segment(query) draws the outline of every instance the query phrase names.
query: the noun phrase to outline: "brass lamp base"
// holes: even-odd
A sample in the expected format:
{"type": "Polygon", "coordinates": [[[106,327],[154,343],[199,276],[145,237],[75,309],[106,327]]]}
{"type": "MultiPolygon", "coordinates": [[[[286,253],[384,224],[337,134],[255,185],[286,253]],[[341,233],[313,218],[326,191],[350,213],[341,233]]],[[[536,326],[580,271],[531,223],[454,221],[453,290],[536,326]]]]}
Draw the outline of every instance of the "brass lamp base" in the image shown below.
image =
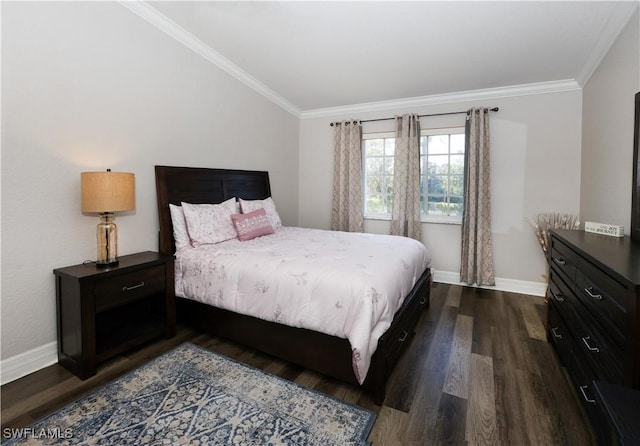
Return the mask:
{"type": "Polygon", "coordinates": [[[95,263],[97,268],[110,268],[118,265],[117,252],[117,227],[114,221],[114,212],[106,212],[104,213],[100,213],[100,222],[97,226],[97,259],[95,263]]]}

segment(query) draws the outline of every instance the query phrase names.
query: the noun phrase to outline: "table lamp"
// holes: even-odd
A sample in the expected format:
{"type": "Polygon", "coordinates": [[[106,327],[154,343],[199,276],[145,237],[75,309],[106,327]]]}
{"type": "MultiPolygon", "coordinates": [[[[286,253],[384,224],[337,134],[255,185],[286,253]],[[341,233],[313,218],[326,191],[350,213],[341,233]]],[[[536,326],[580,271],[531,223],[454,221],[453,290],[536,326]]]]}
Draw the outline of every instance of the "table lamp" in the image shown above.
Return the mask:
{"type": "Polygon", "coordinates": [[[118,265],[117,244],[117,229],[114,219],[114,213],[120,211],[129,211],[135,209],[135,177],[134,173],[118,172],[112,172],[108,168],[106,172],[81,172],[81,209],[83,213],[100,213],[100,221],[97,227],[97,259],[95,263],[98,268],[106,268],[118,265]]]}

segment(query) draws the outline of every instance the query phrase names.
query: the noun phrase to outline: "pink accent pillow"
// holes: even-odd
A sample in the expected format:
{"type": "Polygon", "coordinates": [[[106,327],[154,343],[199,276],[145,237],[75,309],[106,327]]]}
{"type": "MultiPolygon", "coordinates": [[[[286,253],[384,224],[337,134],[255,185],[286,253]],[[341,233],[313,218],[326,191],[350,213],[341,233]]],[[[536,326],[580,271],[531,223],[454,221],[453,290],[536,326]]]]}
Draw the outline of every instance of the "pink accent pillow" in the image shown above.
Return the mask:
{"type": "Polygon", "coordinates": [[[241,214],[235,214],[231,216],[232,220],[237,232],[238,238],[241,241],[246,241],[261,236],[272,234],[275,232],[267,216],[266,212],[262,207],[252,212],[241,214]]]}

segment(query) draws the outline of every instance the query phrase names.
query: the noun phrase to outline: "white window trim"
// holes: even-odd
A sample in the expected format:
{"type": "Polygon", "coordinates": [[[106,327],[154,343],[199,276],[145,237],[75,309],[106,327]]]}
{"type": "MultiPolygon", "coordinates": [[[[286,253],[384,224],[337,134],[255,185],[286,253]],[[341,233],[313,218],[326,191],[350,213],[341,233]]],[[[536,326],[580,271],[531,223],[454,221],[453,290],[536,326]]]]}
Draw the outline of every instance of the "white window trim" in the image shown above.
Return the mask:
{"type": "Polygon", "coordinates": [[[393,138],[397,137],[396,136],[395,132],[391,131],[386,131],[388,132],[363,132],[362,137],[363,140],[368,139],[392,138],[393,138]]]}
{"type": "MultiPolygon", "coordinates": [[[[392,131],[388,131],[386,132],[377,132],[363,133],[362,138],[362,167],[364,174],[362,176],[363,187],[362,191],[366,191],[366,156],[364,156],[364,140],[372,139],[396,138],[396,133],[392,131]]],[[[364,213],[364,220],[384,220],[391,221],[391,213],[364,213]]],[[[367,194],[363,193],[363,197],[362,208],[364,211],[366,202],[366,195],[367,194]]]]}
{"type": "Polygon", "coordinates": [[[444,134],[465,134],[465,127],[456,126],[458,127],[449,127],[437,128],[421,129],[421,136],[441,135],[444,134]]]}
{"type": "MultiPolygon", "coordinates": [[[[462,225],[462,216],[456,217],[452,216],[436,215],[421,214],[421,222],[424,223],[443,224],[462,225]]],[[[455,127],[421,129],[421,136],[427,136],[445,134],[465,134],[465,126],[457,126],[455,127]]]]}
{"type": "MultiPolygon", "coordinates": [[[[421,223],[460,225],[462,224],[462,217],[444,216],[421,214],[421,223]]],[[[444,134],[465,134],[465,127],[456,126],[458,127],[435,128],[421,129],[421,136],[426,136],[444,134]]],[[[363,133],[362,140],[370,139],[395,138],[396,134],[392,132],[377,132],[363,133]]],[[[391,221],[391,213],[364,213],[364,220],[374,220],[391,221]]],[[[366,173],[366,158],[363,154],[362,159],[362,171],[366,173]]],[[[362,175],[363,187],[364,192],[366,189],[366,175],[362,175]]],[[[366,194],[363,194],[363,199],[362,208],[365,209],[366,194]]],[[[363,141],[362,153],[364,154],[364,143],[363,141]]]]}

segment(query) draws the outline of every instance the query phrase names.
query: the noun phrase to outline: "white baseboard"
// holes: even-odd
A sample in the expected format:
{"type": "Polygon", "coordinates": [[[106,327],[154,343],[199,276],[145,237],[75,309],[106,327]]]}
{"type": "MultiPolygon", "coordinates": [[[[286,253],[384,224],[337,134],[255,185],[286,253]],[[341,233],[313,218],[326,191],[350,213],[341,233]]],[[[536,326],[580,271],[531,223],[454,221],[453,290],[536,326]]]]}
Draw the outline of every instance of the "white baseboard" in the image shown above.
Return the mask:
{"type": "MultiPolygon", "coordinates": [[[[544,297],[546,293],[547,285],[545,282],[535,282],[501,278],[495,278],[496,287],[482,286],[478,288],[490,289],[544,297]]],[[[434,270],[434,281],[442,283],[459,285],[464,286],[468,286],[460,281],[460,274],[456,272],[453,272],[434,270]]]]}
{"type": "Polygon", "coordinates": [[[1,371],[0,382],[3,385],[48,366],[57,363],[57,340],[26,352],[14,356],[1,361],[0,366],[1,371]]]}

